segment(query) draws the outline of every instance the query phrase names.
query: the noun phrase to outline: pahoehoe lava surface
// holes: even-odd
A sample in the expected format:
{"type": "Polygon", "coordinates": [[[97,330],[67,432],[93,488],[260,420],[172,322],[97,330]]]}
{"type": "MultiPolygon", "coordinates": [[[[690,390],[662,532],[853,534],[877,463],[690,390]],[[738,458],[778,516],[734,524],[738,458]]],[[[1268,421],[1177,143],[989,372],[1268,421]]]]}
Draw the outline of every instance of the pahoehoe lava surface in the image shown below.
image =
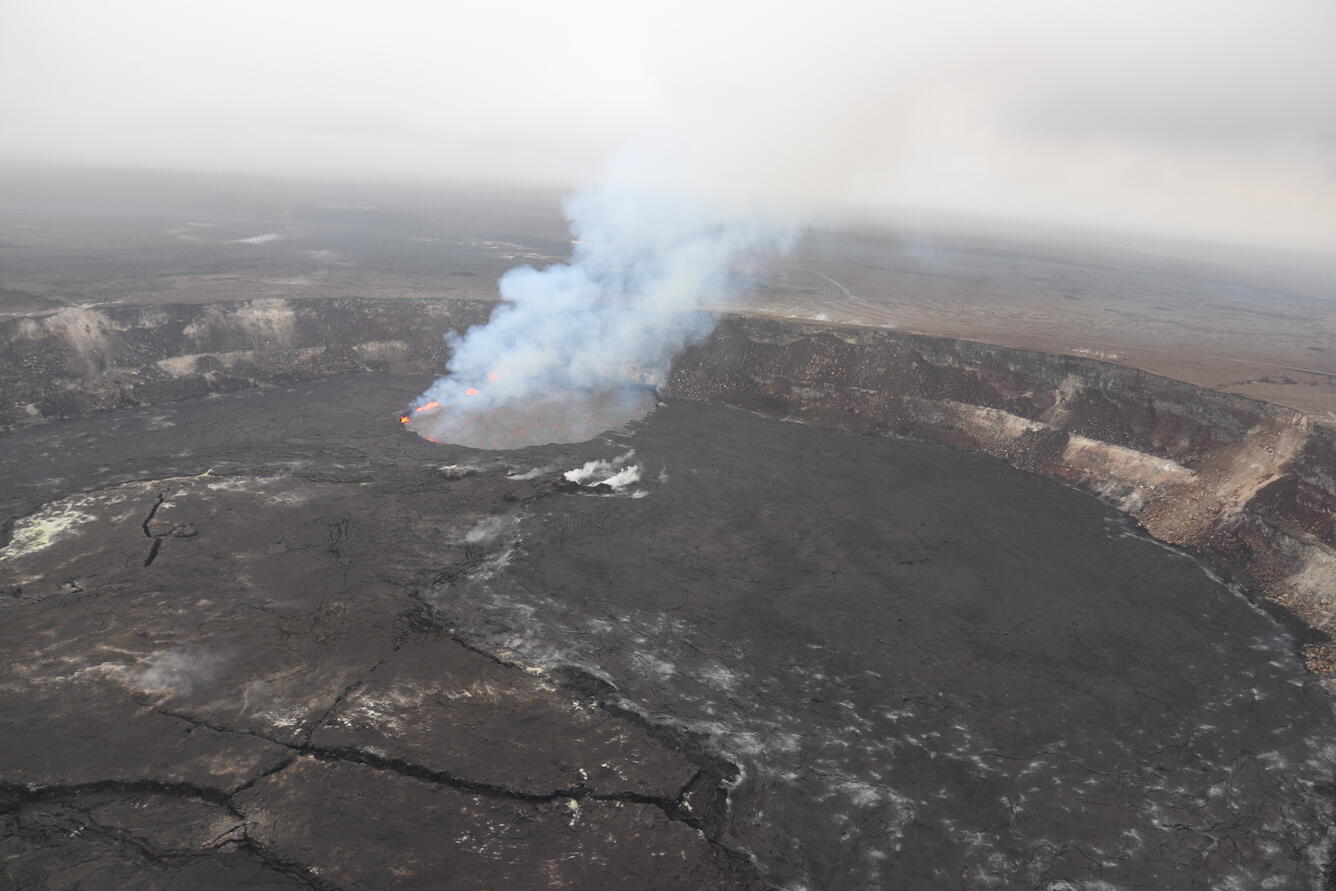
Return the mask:
{"type": "Polygon", "coordinates": [[[426,383],[421,377],[361,375],[53,423],[0,436],[7,543],[0,552],[7,679],[0,692],[3,882],[12,887],[572,887],[1049,888],[1324,887],[1330,850],[1335,726],[1329,701],[1302,669],[1289,632],[1187,557],[1138,535],[1116,511],[1059,485],[944,446],[823,431],[704,403],[670,400],[642,422],[590,442],[493,453],[430,444],[398,428],[396,409],[426,383]],[[641,479],[613,490],[566,484],[562,471],[617,457],[641,479]]]}

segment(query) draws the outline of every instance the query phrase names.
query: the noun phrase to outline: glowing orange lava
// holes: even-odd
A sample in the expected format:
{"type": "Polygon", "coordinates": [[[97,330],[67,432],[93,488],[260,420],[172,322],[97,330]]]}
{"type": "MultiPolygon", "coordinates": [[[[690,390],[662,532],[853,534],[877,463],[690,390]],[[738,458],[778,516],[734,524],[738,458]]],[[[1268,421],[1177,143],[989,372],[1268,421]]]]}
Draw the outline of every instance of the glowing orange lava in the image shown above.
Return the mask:
{"type": "Polygon", "coordinates": [[[492,372],[487,375],[488,380],[497,380],[502,376],[498,373],[492,372]]]}
{"type": "Polygon", "coordinates": [[[436,408],[440,408],[440,403],[436,401],[430,401],[421,406],[414,409],[414,413],[419,413],[436,408]]]}
{"type": "Polygon", "coordinates": [[[479,395],[480,390],[476,388],[469,388],[465,391],[465,395],[470,396],[479,395]]]}

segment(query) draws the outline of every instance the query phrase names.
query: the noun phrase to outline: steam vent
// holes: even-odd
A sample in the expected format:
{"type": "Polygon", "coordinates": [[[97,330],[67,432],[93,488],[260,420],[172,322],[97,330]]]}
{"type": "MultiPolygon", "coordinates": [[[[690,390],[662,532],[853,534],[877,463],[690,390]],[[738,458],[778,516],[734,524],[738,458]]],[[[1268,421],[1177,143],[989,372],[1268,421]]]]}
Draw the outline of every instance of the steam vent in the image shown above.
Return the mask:
{"type": "MultiPolygon", "coordinates": [[[[35,229],[6,229],[10,266],[30,290],[0,292],[0,592],[5,679],[0,688],[0,770],[4,807],[0,887],[19,889],[930,889],[1331,889],[1336,728],[1332,705],[1336,436],[1318,412],[1158,374],[1118,359],[904,332],[887,320],[905,306],[842,294],[806,268],[843,283],[841,267],[794,259],[770,302],[717,316],[653,385],[548,390],[497,409],[481,384],[475,409],[425,398],[452,357],[443,335],[485,324],[497,305],[482,283],[514,261],[498,235],[467,240],[412,278],[416,253],[354,254],[345,209],[303,223],[324,242],[238,242],[259,226],[207,236],[253,259],[228,279],[195,241],[158,256],[165,223],[114,226],[118,247],[75,302],[37,271],[59,244],[35,229]],[[320,278],[303,266],[317,248],[356,258],[320,278]]],[[[1316,402],[1328,385],[1298,383],[1287,392],[1316,402]]],[[[535,237],[527,251],[562,250],[535,237]]]]}

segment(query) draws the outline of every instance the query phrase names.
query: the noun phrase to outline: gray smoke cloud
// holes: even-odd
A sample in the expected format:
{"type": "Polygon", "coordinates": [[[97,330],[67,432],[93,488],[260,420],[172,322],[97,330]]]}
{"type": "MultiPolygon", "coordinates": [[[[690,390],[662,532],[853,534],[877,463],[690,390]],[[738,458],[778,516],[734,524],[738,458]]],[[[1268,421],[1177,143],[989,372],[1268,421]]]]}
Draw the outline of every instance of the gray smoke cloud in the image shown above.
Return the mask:
{"type": "Polygon", "coordinates": [[[573,240],[571,260],[539,269],[525,265],[508,271],[498,282],[503,301],[486,324],[446,338],[453,350],[447,373],[418,398],[413,407],[439,402],[450,420],[436,427],[448,439],[450,427],[501,407],[546,398],[556,389],[606,391],[629,383],[660,384],[674,357],[684,346],[709,334],[715,321],[703,308],[725,303],[739,291],[740,264],[789,249],[800,231],[792,215],[733,194],[709,194],[689,188],[669,191],[663,186],[682,172],[671,164],[659,169],[632,152],[619,158],[599,182],[564,202],[573,240]]]}

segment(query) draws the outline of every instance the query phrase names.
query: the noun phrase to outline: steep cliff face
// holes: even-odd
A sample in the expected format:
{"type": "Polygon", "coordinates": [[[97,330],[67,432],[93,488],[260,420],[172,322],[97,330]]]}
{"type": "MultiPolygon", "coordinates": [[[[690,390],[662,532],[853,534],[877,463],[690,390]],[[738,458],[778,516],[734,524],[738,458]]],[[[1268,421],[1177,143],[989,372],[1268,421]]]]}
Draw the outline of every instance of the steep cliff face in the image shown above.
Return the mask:
{"type": "MultiPolygon", "coordinates": [[[[1313,670],[1336,677],[1336,546],[1336,432],[1293,410],[1101,362],[872,329],[729,316],[710,339],[679,358],[668,386],[675,396],[722,402],[793,420],[844,430],[925,438],[992,455],[1022,469],[1062,480],[1118,505],[1162,541],[1193,549],[1250,583],[1315,629],[1308,660],[1313,670]]],[[[0,428],[122,406],[152,403],[351,371],[438,372],[449,356],[441,334],[485,321],[494,304],[462,301],[329,299],[302,301],[270,300],[212,304],[84,307],[0,320],[0,428]]]]}
{"type": "Polygon", "coordinates": [[[0,428],[117,407],[158,402],[352,371],[425,372],[440,371],[448,355],[441,333],[485,321],[494,304],[473,301],[385,300],[262,300],[212,304],[118,305],[65,308],[52,313],[0,319],[0,428]]]}
{"type": "Polygon", "coordinates": [[[1336,668],[1330,637],[1336,626],[1336,434],[1296,411],[1101,362],[869,329],[729,317],[708,342],[689,351],[678,361],[669,385],[674,395],[723,402],[802,422],[859,432],[906,435],[945,442],[995,456],[1021,469],[1054,477],[1117,504],[1160,540],[1191,549],[1254,584],[1270,600],[1287,608],[1317,632],[1308,648],[1310,668],[1329,676],[1336,668]]]}

